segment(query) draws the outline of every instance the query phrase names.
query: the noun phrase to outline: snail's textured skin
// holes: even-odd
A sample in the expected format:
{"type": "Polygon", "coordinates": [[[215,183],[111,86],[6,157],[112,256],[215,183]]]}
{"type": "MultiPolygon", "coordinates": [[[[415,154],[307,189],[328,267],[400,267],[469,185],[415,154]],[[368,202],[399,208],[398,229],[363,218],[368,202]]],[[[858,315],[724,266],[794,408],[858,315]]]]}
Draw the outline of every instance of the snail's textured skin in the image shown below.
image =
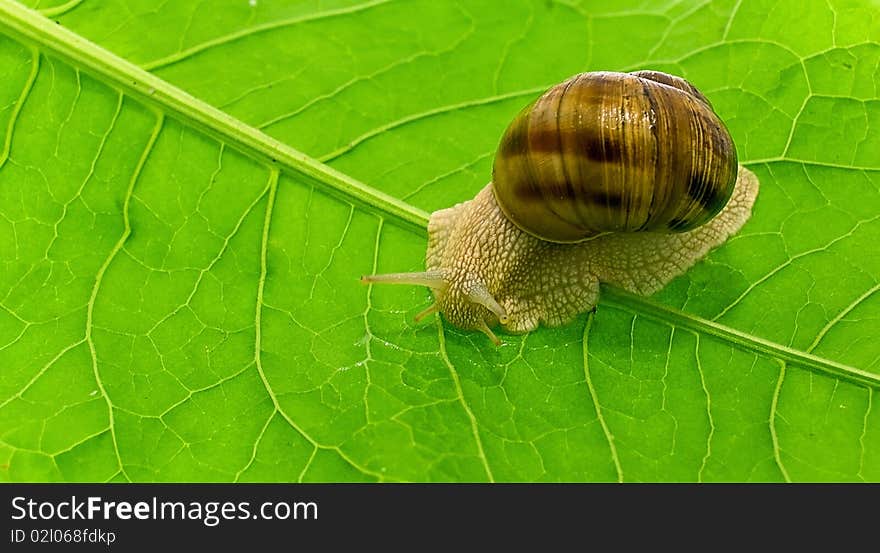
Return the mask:
{"type": "Polygon", "coordinates": [[[499,206],[516,225],[542,239],[557,242],[573,242],[605,232],[636,231],[682,232],[706,223],[723,207],[732,193],[737,171],[737,155],[728,130],[703,95],[685,79],[649,70],[633,73],[599,72],[581,73],[553,87],[517,115],[504,133],[494,162],[493,185],[499,206]]]}
{"type": "Polygon", "coordinates": [[[738,165],[733,140],[707,99],[686,80],[652,70],[632,73],[596,72],[579,74],[548,90],[513,120],[501,140],[493,168],[493,181],[469,201],[431,214],[425,272],[366,275],[361,281],[421,285],[431,288],[437,301],[415,318],[439,311],[449,322],[461,328],[481,330],[496,344],[501,344],[490,328],[499,323],[510,332],[526,332],[542,324],[553,326],[564,324],[580,313],[593,309],[598,301],[600,281],[643,295],[653,294],[739,230],[749,217],[759,188],[755,174],[738,165]]]}
{"type": "Polygon", "coordinates": [[[600,282],[609,283],[641,295],[650,295],[682,273],[740,229],[750,215],[758,190],[758,180],[751,171],[740,166],[733,194],[725,206],[711,221],[691,231],[680,233],[631,232],[605,234],[583,242],[571,244],[551,243],[537,239],[511,223],[498,207],[490,184],[473,199],[433,213],[429,225],[429,242],[426,258],[428,272],[442,275],[445,286],[434,290],[439,310],[450,323],[466,329],[481,329],[483,325],[493,326],[500,321],[492,311],[468,298],[469,293],[484,287],[506,312],[508,320],[501,325],[511,332],[527,332],[541,324],[557,326],[594,307],[598,300],[600,282]]]}

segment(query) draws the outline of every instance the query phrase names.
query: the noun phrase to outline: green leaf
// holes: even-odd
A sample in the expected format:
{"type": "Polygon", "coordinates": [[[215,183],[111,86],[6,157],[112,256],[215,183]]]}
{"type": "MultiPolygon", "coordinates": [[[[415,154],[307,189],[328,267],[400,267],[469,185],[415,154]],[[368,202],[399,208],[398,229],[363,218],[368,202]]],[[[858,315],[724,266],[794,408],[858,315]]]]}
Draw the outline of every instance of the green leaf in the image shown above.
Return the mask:
{"type": "Polygon", "coordinates": [[[58,24],[7,0],[0,0],[0,393],[0,481],[119,481],[564,480],[687,481],[880,480],[880,410],[871,408],[880,379],[880,343],[877,339],[880,214],[880,11],[870,1],[661,3],[513,2],[350,1],[286,3],[229,1],[206,3],[30,0],[58,24]],[[484,337],[434,322],[415,325],[411,318],[431,301],[424,290],[364,288],[356,280],[363,273],[422,268],[426,213],[471,198],[489,179],[495,145],[509,118],[545,88],[578,71],[650,68],[681,74],[703,90],[731,129],[742,161],[758,174],[763,185],[752,218],[741,233],[650,300],[606,288],[597,312],[563,327],[503,338],[506,345],[494,349],[484,337]]]}

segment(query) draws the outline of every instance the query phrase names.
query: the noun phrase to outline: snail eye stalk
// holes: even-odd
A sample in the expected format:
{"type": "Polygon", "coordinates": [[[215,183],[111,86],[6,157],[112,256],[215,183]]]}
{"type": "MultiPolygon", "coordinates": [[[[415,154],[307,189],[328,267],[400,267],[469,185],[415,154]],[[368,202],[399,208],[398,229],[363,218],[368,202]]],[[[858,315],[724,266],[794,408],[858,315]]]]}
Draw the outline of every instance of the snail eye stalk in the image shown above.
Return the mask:
{"type": "Polygon", "coordinates": [[[509,319],[506,311],[495,299],[489,292],[484,285],[480,284],[468,293],[467,297],[469,301],[481,305],[486,308],[496,316],[502,325],[507,323],[509,319]]]}
{"type": "Polygon", "coordinates": [[[399,273],[393,273],[369,275],[363,275],[360,280],[364,284],[380,283],[410,285],[415,285],[428,287],[435,290],[443,290],[446,286],[446,282],[441,271],[427,271],[423,272],[399,273]]]}

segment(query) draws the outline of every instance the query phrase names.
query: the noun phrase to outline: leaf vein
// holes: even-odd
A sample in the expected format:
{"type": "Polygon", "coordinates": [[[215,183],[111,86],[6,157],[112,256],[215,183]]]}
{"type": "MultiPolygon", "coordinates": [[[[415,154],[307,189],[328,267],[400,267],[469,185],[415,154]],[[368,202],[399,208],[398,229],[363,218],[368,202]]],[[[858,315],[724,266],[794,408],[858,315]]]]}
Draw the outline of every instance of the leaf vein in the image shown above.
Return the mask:
{"type": "Polygon", "coordinates": [[[787,360],[814,371],[849,380],[860,385],[880,389],[880,375],[794,349],[738,330],[655,302],[647,298],[641,297],[610,286],[603,289],[604,302],[619,308],[640,314],[658,322],[672,326],[678,326],[715,337],[744,349],[767,355],[780,361],[787,360]]]}
{"type": "Polygon", "coordinates": [[[304,23],[355,13],[388,3],[391,0],[373,0],[358,5],[315,13],[303,16],[281,19],[258,25],[206,41],[171,55],[148,62],[141,66],[145,69],[151,71],[172,65],[206,50],[233,42],[262,33],[282,28],[289,27],[304,23]]]}
{"type": "Polygon", "coordinates": [[[590,330],[594,316],[591,312],[587,318],[583,333],[583,362],[585,381],[593,403],[595,408],[597,419],[602,429],[608,445],[612,462],[615,468],[618,483],[623,483],[623,473],[615,443],[614,437],[609,428],[602,413],[602,408],[599,402],[597,393],[593,385],[589,368],[589,352],[588,347],[590,330]]]}
{"type": "Polygon", "coordinates": [[[97,353],[92,334],[95,303],[102,283],[107,270],[130,236],[131,232],[131,224],[129,210],[130,202],[134,192],[135,185],[161,131],[164,121],[164,115],[158,114],[156,123],[130,180],[123,203],[122,213],[124,226],[122,235],[108,255],[96,274],[95,281],[87,306],[85,340],[90,350],[93,374],[99,390],[107,405],[110,431],[114,450],[119,469],[127,480],[131,481],[126,472],[119,450],[115,426],[114,407],[103,383],[98,366],[97,353]]]}
{"type": "Polygon", "coordinates": [[[776,420],[778,412],[778,403],[783,382],[786,370],[786,363],[780,360],[778,363],[780,367],[779,375],[776,384],[772,398],[769,419],[769,425],[774,459],[783,477],[786,482],[791,482],[791,479],[783,463],[776,425],[776,420]]]}
{"type": "Polygon", "coordinates": [[[850,229],[845,233],[837,237],[820,247],[807,250],[789,257],[786,261],[779,265],[751,284],[736,298],[711,319],[715,321],[723,317],[732,309],[741,303],[744,298],[759,286],[790,265],[797,260],[810,255],[827,251],[837,243],[853,235],[862,225],[870,223],[880,219],[880,215],[868,219],[859,221],[850,229]]]}
{"type": "Polygon", "coordinates": [[[843,309],[822,328],[817,334],[812,344],[805,350],[810,353],[815,349],[830,330],[846,316],[869,298],[880,289],[880,282],[865,292],[843,309]]]}
{"type": "Polygon", "coordinates": [[[857,475],[864,481],[865,479],[863,475],[865,455],[866,450],[865,443],[865,438],[867,433],[869,416],[872,408],[872,403],[874,392],[875,391],[871,389],[866,390],[868,397],[867,405],[863,419],[863,426],[859,438],[860,451],[859,460],[859,468],[857,475]]]}
{"type": "Polygon", "coordinates": [[[258,449],[261,442],[269,425],[276,415],[274,409],[273,412],[269,414],[258,435],[254,441],[250,457],[245,465],[238,471],[236,473],[232,481],[237,483],[240,479],[242,474],[250,468],[256,459],[258,449]]]}
{"type": "Polygon", "coordinates": [[[89,170],[86,176],[76,192],[63,204],[61,216],[55,221],[53,228],[53,236],[45,250],[44,257],[48,259],[49,253],[57,240],[60,236],[58,232],[58,227],[67,215],[70,206],[76,199],[81,197],[86,186],[94,175],[98,161],[107,143],[109,136],[115,127],[122,109],[123,99],[123,95],[119,94],[115,112],[108,127],[102,136],[96,152],[91,161],[89,170]]]}
{"type": "Polygon", "coordinates": [[[63,4],[38,10],[44,16],[51,18],[60,16],[70,12],[81,4],[85,0],[70,0],[63,4]]]}
{"type": "Polygon", "coordinates": [[[449,371],[458,396],[459,401],[469,421],[476,446],[478,455],[490,482],[495,482],[494,477],[488,462],[483,446],[479,431],[479,426],[476,419],[470,407],[465,399],[459,376],[447,353],[446,346],[445,335],[442,322],[438,316],[436,320],[440,350],[440,354],[449,371]]]}
{"type": "Polygon", "coordinates": [[[711,399],[707,385],[705,375],[700,358],[700,334],[695,334],[696,339],[694,356],[695,356],[697,370],[699,375],[702,389],[706,398],[706,409],[709,425],[709,430],[706,441],[706,452],[702,459],[702,463],[698,472],[698,481],[702,482],[704,473],[709,459],[712,454],[712,449],[711,447],[716,428],[712,414],[711,399]]]}
{"type": "Polygon", "coordinates": [[[335,97],[359,83],[372,80],[397,68],[425,57],[436,57],[452,52],[466,40],[475,30],[471,27],[447,48],[432,52],[420,52],[397,60],[367,75],[360,75],[345,82],[328,92],[315,96],[294,110],[275,116],[261,123],[254,125],[259,129],[265,129],[298,115],[317,104],[335,97]]]}
{"type": "Polygon", "coordinates": [[[405,116],[374,128],[353,139],[347,144],[318,158],[323,164],[347,154],[362,143],[388,131],[425,119],[455,111],[482,106],[526,96],[532,96],[545,91],[549,86],[541,86],[504,93],[442,106],[405,116]]]}
{"type": "Polygon", "coordinates": [[[13,107],[13,109],[7,128],[2,151],[0,151],[0,167],[1,169],[9,157],[11,150],[11,144],[15,126],[22,109],[32,89],[39,71],[40,63],[40,57],[39,53],[35,48],[31,48],[32,60],[31,71],[19,96],[13,107]]]}
{"type": "Polygon", "coordinates": [[[274,406],[273,414],[278,412],[290,426],[314,446],[334,451],[344,460],[357,470],[381,480],[383,475],[360,465],[352,459],[337,446],[330,446],[320,444],[300,427],[282,408],[277,396],[269,383],[262,365],[262,310],[264,303],[264,297],[265,283],[268,272],[268,250],[269,234],[279,179],[279,171],[276,167],[270,171],[269,182],[269,195],[262,235],[260,254],[260,274],[258,282],[255,313],[255,335],[254,362],[262,383],[274,406]]]}

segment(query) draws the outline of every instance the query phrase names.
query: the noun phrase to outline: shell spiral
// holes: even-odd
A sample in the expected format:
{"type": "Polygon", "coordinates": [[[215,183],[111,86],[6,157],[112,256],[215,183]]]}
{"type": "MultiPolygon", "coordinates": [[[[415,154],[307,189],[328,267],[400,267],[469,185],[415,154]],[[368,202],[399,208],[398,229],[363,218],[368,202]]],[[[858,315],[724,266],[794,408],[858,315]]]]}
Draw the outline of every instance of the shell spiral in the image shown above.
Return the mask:
{"type": "Polygon", "coordinates": [[[608,231],[684,232],[708,222],[726,205],[733,191],[737,174],[737,156],[731,136],[707,99],[685,79],[654,71],[641,71],[633,73],[593,72],[579,74],[551,88],[517,115],[503,136],[494,162],[493,189],[499,207],[514,224],[532,235],[552,242],[576,242],[608,231]]]}

